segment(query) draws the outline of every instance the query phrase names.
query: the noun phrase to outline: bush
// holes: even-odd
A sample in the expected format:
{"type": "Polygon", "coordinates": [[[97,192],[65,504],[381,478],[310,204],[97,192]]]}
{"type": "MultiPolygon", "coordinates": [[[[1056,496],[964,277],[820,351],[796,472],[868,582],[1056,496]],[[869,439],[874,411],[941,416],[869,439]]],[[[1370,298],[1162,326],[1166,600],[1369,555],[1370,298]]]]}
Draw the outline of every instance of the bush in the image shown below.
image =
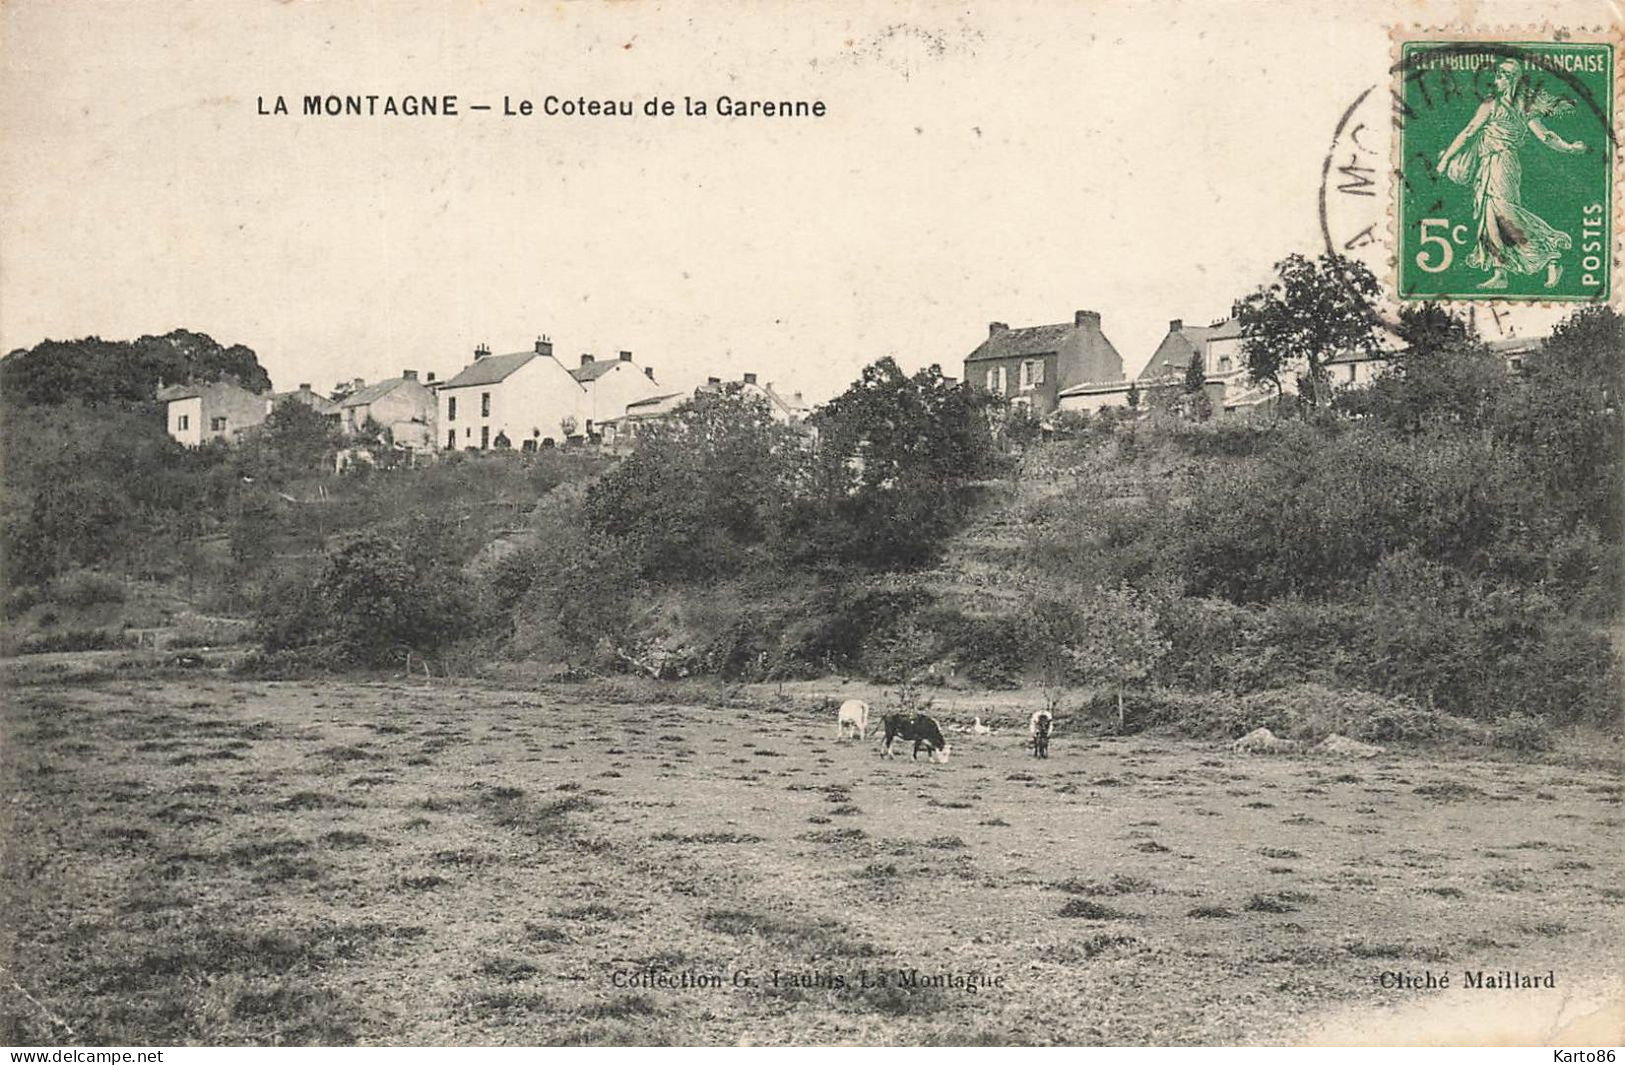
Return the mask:
{"type": "Polygon", "coordinates": [[[123,633],[106,629],[94,628],[90,629],[75,629],[29,636],[21,640],[16,647],[16,654],[36,654],[116,649],[132,645],[132,641],[123,633]]]}
{"type": "Polygon", "coordinates": [[[1488,727],[1487,739],[1491,746],[1522,752],[1535,752],[1551,750],[1556,744],[1548,723],[1539,718],[1516,711],[1488,727]]]}
{"type": "Polygon", "coordinates": [[[1013,688],[1024,669],[1030,665],[1034,650],[1031,623],[1025,617],[967,615],[953,608],[936,608],[922,613],[921,622],[938,636],[944,653],[952,658],[959,673],[974,684],[989,688],[1013,688]]]}
{"type": "Polygon", "coordinates": [[[436,530],[422,523],[397,538],[377,533],[360,533],[330,556],[315,585],[332,638],[344,659],[374,666],[393,660],[402,647],[428,654],[467,630],[473,618],[459,569],[438,548],[436,530]]]}
{"type": "Polygon", "coordinates": [[[127,590],[124,582],[115,576],[91,570],[72,570],[52,580],[49,586],[49,598],[60,605],[81,608],[106,603],[123,603],[127,597],[127,590]]]}

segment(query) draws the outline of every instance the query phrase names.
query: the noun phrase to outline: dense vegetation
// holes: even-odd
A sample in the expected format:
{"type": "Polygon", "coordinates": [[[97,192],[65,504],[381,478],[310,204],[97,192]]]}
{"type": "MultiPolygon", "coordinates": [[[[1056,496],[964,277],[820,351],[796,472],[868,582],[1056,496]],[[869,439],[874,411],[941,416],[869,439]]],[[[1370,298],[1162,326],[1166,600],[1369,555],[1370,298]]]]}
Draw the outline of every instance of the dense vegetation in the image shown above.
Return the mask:
{"type": "Polygon", "coordinates": [[[133,341],[106,341],[96,336],[73,341],[44,341],[32,348],[15,350],[0,361],[0,394],[13,406],[53,406],[66,403],[150,405],[159,386],[233,379],[252,392],[270,391],[271,381],[252,350],[242,345],[223,346],[205,334],[178,329],[161,336],[145,336],[133,341]]]}
{"type": "MultiPolygon", "coordinates": [[[[740,390],[705,391],[620,460],[589,450],[452,455],[428,467],[330,475],[331,429],[292,404],[242,445],[185,450],[168,441],[157,413],[119,392],[92,403],[36,403],[28,390],[4,395],[6,608],[12,646],[116,645],[120,626],[158,625],[181,611],[254,617],[262,667],[402,664],[408,651],[442,670],[508,658],[559,671],[765,679],[852,673],[891,683],[1042,686],[1058,704],[1086,685],[1113,726],[1231,729],[1247,714],[1305,699],[1355,708],[1369,737],[1435,736],[1440,713],[1478,721],[1515,746],[1540,745],[1553,724],[1617,727],[1620,664],[1612,643],[1625,586],[1621,549],[1623,325],[1606,307],[1577,311],[1515,376],[1448,314],[1427,306],[1405,315],[1403,364],[1368,388],[1325,395],[1276,420],[1211,421],[1205,404],[1175,403],[1064,421],[1065,438],[1039,441],[1037,425],[928,369],[912,375],[881,359],[802,429],[786,427],[740,390]]],[[[0,380],[26,380],[11,357],[0,363],[0,380]]]]}

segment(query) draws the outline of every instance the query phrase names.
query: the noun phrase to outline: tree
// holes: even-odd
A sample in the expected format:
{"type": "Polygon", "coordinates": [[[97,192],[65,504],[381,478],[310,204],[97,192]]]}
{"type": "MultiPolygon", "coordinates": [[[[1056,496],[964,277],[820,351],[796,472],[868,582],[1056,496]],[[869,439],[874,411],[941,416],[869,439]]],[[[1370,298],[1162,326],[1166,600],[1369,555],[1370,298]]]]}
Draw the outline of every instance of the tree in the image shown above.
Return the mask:
{"type": "Polygon", "coordinates": [[[72,402],[87,403],[151,404],[160,385],[233,379],[252,392],[268,392],[272,383],[252,350],[242,345],[223,346],[205,334],[176,329],[162,336],[143,336],[133,341],[107,341],[95,336],[71,341],[44,341],[30,349],[17,349],[0,360],[0,392],[8,405],[56,405],[72,402]]]}
{"type": "Polygon", "coordinates": [[[1613,542],[1620,542],[1625,477],[1621,470],[1625,417],[1621,384],[1625,382],[1625,319],[1607,305],[1580,309],[1556,327],[1544,347],[1524,360],[1522,388],[1508,389],[1497,413],[1498,434],[1524,451],[1528,467],[1546,494],[1545,504],[1567,522],[1585,520],[1613,542]]]}
{"type": "Polygon", "coordinates": [[[1401,358],[1429,355],[1445,347],[1459,345],[1470,340],[1471,336],[1467,323],[1461,318],[1435,302],[1426,301],[1418,305],[1404,306],[1399,313],[1399,322],[1396,332],[1405,345],[1401,358]]]}
{"type": "Polygon", "coordinates": [[[1277,280],[1240,301],[1239,320],[1250,380],[1259,384],[1273,384],[1279,397],[1283,392],[1282,374],[1301,366],[1304,380],[1303,400],[1311,407],[1325,407],[1332,399],[1326,362],[1337,355],[1356,352],[1374,354],[1378,348],[1377,319],[1371,302],[1380,290],[1375,278],[1362,263],[1329,253],[1314,261],[1295,253],[1275,264],[1277,280]]]}
{"type": "Polygon", "coordinates": [[[1128,408],[1132,410],[1138,410],[1142,399],[1142,394],[1137,382],[1131,382],[1130,386],[1126,392],[1125,399],[1128,408]]]}
{"type": "Polygon", "coordinates": [[[787,542],[793,557],[805,562],[853,562],[883,568],[910,568],[928,563],[968,511],[975,481],[997,469],[1000,463],[986,413],[987,395],[945,378],[937,365],[907,376],[889,356],[867,366],[857,382],[818,411],[811,420],[819,436],[808,491],[798,497],[787,542]]]}
{"type": "Polygon", "coordinates": [[[645,576],[693,580],[737,567],[742,553],[768,543],[802,473],[804,453],[799,432],[773,421],[765,398],[734,385],[722,390],[700,392],[676,411],[672,422],[639,436],[631,455],[590,489],[585,509],[588,523],[597,534],[624,540],[645,576]]]}
{"type": "Polygon", "coordinates": [[[1503,361],[1481,343],[1470,338],[1443,340],[1435,336],[1426,346],[1410,349],[1395,358],[1394,365],[1365,388],[1339,392],[1333,405],[1346,413],[1371,416],[1388,427],[1411,434],[1433,426],[1480,427],[1488,424],[1509,383],[1503,361]]]}
{"type": "Polygon", "coordinates": [[[1125,731],[1124,691],[1144,683],[1172,645],[1158,631],[1156,614],[1147,596],[1125,583],[1115,588],[1099,587],[1081,601],[1074,610],[1076,624],[1063,648],[1076,674],[1084,679],[1106,684],[1115,691],[1119,733],[1125,731]]]}
{"type": "Polygon", "coordinates": [[[327,558],[314,588],[328,630],[309,632],[310,642],[329,642],[341,659],[374,665],[388,663],[401,646],[420,654],[434,650],[465,631],[470,619],[469,603],[459,565],[446,551],[450,531],[432,521],[416,521],[394,534],[367,532],[356,535],[327,558]]]}
{"type": "Polygon", "coordinates": [[[274,406],[262,427],[262,440],[267,448],[296,470],[310,471],[325,467],[330,453],[339,444],[339,432],[330,419],[307,404],[294,400],[284,400],[274,406]]]}
{"type": "Polygon", "coordinates": [[[1202,392],[1206,383],[1206,375],[1203,354],[1199,351],[1195,351],[1192,355],[1184,373],[1184,391],[1189,394],[1202,392]]]}

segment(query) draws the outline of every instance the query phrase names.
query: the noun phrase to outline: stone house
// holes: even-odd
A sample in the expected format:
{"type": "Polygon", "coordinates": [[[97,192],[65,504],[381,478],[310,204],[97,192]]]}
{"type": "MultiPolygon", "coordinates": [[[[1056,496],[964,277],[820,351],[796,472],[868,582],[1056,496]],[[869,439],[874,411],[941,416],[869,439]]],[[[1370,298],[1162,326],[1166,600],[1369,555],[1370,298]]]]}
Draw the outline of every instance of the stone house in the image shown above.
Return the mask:
{"type": "Polygon", "coordinates": [[[235,440],[245,430],[265,422],[270,404],[269,396],[253,393],[230,380],[170,386],[160,390],[156,397],[166,403],[166,424],[169,435],[185,446],[195,447],[211,440],[235,440]]]}
{"type": "Polygon", "coordinates": [[[415,449],[429,448],[436,437],[435,428],[438,414],[435,394],[418,380],[417,370],[405,370],[400,377],[387,379],[368,385],[357,380],[355,390],[338,402],[344,430],[350,433],[360,432],[369,420],[387,430],[396,446],[415,449]]]}
{"type": "Polygon", "coordinates": [[[1035,415],[1044,416],[1059,408],[1061,392],[1081,386],[1123,382],[1124,374],[1121,356],[1102,330],[1100,313],[1079,309],[1070,323],[1013,328],[1002,322],[990,322],[987,337],[964,361],[964,378],[972,387],[1008,398],[1011,402],[1027,405],[1035,415]]]}

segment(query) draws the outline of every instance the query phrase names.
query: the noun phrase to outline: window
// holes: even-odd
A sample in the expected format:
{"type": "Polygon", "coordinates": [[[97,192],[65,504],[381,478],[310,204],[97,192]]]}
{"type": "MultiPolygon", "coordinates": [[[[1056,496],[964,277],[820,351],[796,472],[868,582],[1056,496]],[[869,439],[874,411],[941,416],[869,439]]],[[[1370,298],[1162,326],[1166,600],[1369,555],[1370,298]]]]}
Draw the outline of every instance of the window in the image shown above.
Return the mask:
{"type": "Polygon", "coordinates": [[[1348,367],[1348,380],[1350,383],[1354,383],[1356,378],[1356,368],[1354,364],[1350,364],[1348,367]]]}
{"type": "Polygon", "coordinates": [[[457,400],[454,396],[447,399],[447,418],[448,422],[457,420],[457,400]]]}
{"type": "Polygon", "coordinates": [[[210,428],[212,432],[226,432],[227,422],[227,417],[213,417],[210,422],[210,428]]]}
{"type": "Polygon", "coordinates": [[[489,426],[481,426],[480,449],[489,449],[490,439],[490,430],[489,426]]]}
{"type": "Polygon", "coordinates": [[[997,368],[997,384],[996,391],[1000,394],[1006,394],[1008,390],[1008,368],[1002,365],[997,368]]]}
{"type": "Polygon", "coordinates": [[[1220,372],[1228,372],[1231,368],[1231,360],[1229,356],[1222,356],[1219,360],[1219,368],[1220,372]]]}
{"type": "Polygon", "coordinates": [[[481,417],[489,417],[491,412],[491,394],[487,392],[481,394],[481,417]]]}
{"type": "Polygon", "coordinates": [[[185,431],[189,429],[189,415],[178,415],[177,424],[177,431],[185,431]]]}
{"type": "Polygon", "coordinates": [[[1029,360],[1021,362],[1019,370],[1020,390],[1027,390],[1033,387],[1033,363],[1029,360]]]}
{"type": "Polygon", "coordinates": [[[991,392],[996,389],[997,375],[997,368],[990,368],[986,371],[985,382],[985,386],[986,390],[991,392]]]}
{"type": "Polygon", "coordinates": [[[455,449],[455,429],[448,431],[447,449],[455,449]]]}
{"type": "Polygon", "coordinates": [[[1043,359],[1033,361],[1033,383],[1036,385],[1042,385],[1045,380],[1045,364],[1043,359]]]}

